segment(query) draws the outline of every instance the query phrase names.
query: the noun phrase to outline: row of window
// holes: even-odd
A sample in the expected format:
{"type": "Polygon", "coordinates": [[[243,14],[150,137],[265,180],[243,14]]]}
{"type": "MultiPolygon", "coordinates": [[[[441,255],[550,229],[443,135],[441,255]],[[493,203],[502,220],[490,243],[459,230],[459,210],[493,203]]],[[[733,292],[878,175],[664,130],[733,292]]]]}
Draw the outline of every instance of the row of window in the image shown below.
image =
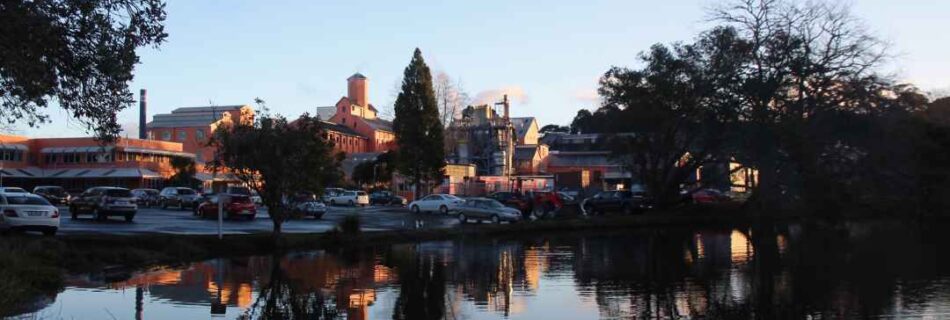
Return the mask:
{"type": "Polygon", "coordinates": [[[20,150],[2,150],[0,153],[0,157],[3,161],[7,161],[20,162],[24,160],[24,151],[20,150]]]}
{"type": "Polygon", "coordinates": [[[165,163],[170,162],[171,156],[142,153],[64,153],[60,154],[44,154],[44,164],[65,164],[88,163],[110,163],[114,161],[128,161],[165,163]]]}
{"type": "MultiPolygon", "coordinates": [[[[168,141],[172,141],[173,131],[162,131],[158,134],[160,135],[160,140],[168,141]]],[[[188,131],[181,130],[177,132],[176,141],[186,141],[188,138],[188,131]]],[[[195,129],[195,138],[198,140],[203,140],[207,137],[204,129],[195,129]]],[[[150,134],[150,139],[154,140],[156,139],[154,130],[148,134],[150,134]]]]}

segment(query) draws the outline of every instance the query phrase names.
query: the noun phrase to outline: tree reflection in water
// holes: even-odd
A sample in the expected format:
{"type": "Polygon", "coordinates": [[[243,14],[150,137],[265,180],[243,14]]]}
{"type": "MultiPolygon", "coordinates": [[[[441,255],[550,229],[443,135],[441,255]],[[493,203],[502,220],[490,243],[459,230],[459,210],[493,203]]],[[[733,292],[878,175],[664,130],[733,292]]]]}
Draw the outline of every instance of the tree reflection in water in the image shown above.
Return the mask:
{"type": "Polygon", "coordinates": [[[258,297],[249,309],[242,315],[240,319],[344,319],[343,315],[339,312],[335,304],[324,296],[322,290],[306,290],[298,283],[293,282],[281,265],[281,256],[273,256],[271,260],[270,275],[258,290],[258,297]]]}

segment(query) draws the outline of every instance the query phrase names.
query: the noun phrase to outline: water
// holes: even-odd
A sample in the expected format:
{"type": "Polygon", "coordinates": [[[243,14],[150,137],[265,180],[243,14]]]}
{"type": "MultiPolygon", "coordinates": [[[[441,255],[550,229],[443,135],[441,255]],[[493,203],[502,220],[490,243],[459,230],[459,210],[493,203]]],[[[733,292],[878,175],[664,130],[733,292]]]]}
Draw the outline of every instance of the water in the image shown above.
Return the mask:
{"type": "Polygon", "coordinates": [[[280,257],[262,256],[213,260],[178,268],[167,267],[138,272],[118,280],[105,280],[99,275],[70,278],[68,286],[39,311],[21,317],[64,319],[190,319],[213,318],[236,319],[326,318],[357,319],[505,319],[754,318],[912,318],[937,319],[950,318],[950,247],[944,239],[947,225],[931,224],[921,226],[888,221],[825,225],[789,225],[700,229],[647,229],[610,232],[545,235],[499,239],[474,239],[389,245],[355,250],[330,250],[299,253],[280,257]]]}

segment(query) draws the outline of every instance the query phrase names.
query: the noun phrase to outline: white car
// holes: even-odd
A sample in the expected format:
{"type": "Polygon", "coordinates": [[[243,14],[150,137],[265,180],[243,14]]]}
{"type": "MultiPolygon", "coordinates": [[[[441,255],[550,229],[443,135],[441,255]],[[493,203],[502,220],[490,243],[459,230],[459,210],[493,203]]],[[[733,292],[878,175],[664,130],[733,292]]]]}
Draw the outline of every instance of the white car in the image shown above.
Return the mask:
{"type": "Polygon", "coordinates": [[[45,235],[52,236],[56,233],[60,225],[60,214],[58,209],[42,197],[36,195],[25,193],[4,193],[0,195],[0,207],[2,207],[2,215],[0,215],[0,229],[7,230],[25,230],[40,231],[45,235]]]}
{"type": "Polygon", "coordinates": [[[369,197],[366,192],[362,191],[345,191],[340,194],[329,199],[329,203],[332,207],[332,205],[367,206],[369,203],[369,197]]]}
{"type": "Polygon", "coordinates": [[[444,214],[457,211],[458,206],[464,202],[464,200],[456,196],[448,194],[432,194],[411,202],[408,206],[413,213],[428,212],[438,212],[444,214]]]}
{"type": "Polygon", "coordinates": [[[9,194],[29,194],[29,192],[24,189],[17,187],[2,187],[2,193],[9,194]]]}

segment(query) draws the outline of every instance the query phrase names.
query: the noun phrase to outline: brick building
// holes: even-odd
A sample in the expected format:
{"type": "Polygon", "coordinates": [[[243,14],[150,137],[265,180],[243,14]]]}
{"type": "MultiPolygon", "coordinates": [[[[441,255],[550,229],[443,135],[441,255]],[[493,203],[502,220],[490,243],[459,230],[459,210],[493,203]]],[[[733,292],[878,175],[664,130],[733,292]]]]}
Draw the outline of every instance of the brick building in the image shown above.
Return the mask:
{"type": "Polygon", "coordinates": [[[392,122],[378,117],[378,111],[368,100],[368,79],[360,73],[356,73],[347,79],[348,89],[348,95],[339,99],[335,106],[335,112],[328,121],[351,129],[366,139],[365,152],[373,152],[382,153],[395,148],[395,135],[392,128],[392,122]]]}
{"type": "Polygon", "coordinates": [[[211,106],[178,108],[167,114],[156,114],[147,125],[148,140],[152,140],[177,142],[183,144],[183,151],[195,154],[196,162],[200,164],[213,160],[214,154],[213,148],[207,146],[208,139],[217,127],[229,123],[248,123],[254,120],[254,109],[248,105],[231,105],[229,106],[211,106]]]}
{"type": "Polygon", "coordinates": [[[20,136],[0,135],[0,174],[3,178],[2,184],[6,186],[16,186],[28,189],[40,185],[55,185],[70,189],[83,189],[94,186],[108,185],[132,188],[145,187],[162,187],[165,180],[175,173],[170,164],[172,158],[194,158],[193,154],[183,151],[182,143],[135,139],[118,139],[114,144],[102,145],[92,137],[70,138],[39,138],[33,139],[20,136]]]}

